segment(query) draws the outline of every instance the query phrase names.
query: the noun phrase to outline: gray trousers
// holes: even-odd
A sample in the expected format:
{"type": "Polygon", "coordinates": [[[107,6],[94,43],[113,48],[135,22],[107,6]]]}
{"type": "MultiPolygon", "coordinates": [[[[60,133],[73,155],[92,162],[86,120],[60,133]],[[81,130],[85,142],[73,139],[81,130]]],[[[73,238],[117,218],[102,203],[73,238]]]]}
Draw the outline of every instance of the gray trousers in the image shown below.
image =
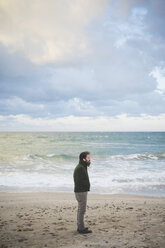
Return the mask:
{"type": "Polygon", "coordinates": [[[75,196],[77,201],[78,201],[77,219],[77,227],[79,230],[83,230],[85,228],[84,223],[84,215],[86,211],[87,201],[87,195],[88,191],[84,191],[86,192],[75,192],[75,196]]]}

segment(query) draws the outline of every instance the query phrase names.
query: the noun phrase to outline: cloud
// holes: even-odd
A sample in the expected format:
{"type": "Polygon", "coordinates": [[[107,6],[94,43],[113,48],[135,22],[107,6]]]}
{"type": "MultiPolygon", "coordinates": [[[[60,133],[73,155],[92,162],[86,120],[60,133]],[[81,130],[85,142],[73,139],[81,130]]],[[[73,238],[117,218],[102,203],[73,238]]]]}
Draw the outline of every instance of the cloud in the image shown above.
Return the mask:
{"type": "Polygon", "coordinates": [[[108,117],[100,116],[96,118],[94,117],[81,117],[70,115],[66,117],[52,119],[47,117],[48,118],[32,118],[27,115],[18,115],[0,116],[0,128],[2,131],[6,131],[6,124],[9,123],[8,127],[8,131],[20,131],[20,127],[22,131],[82,131],[148,131],[148,126],[150,126],[150,131],[165,131],[164,126],[165,128],[165,114],[157,116],[153,116],[142,114],[138,117],[133,117],[122,114],[115,117],[108,117]]]}
{"type": "Polygon", "coordinates": [[[1,109],[4,111],[1,113],[5,114],[13,112],[16,115],[22,113],[22,112],[26,114],[34,114],[34,112],[37,116],[37,113],[44,110],[44,105],[39,103],[38,104],[36,103],[27,102],[25,101],[21,98],[13,96],[13,97],[5,99],[0,99],[0,103],[1,109]]]}
{"type": "Polygon", "coordinates": [[[85,33],[85,28],[92,20],[100,15],[106,8],[108,1],[106,0],[92,0],[88,1],[78,0],[62,0],[58,1],[50,0],[46,1],[40,0],[31,0],[27,1],[17,0],[12,1],[8,0],[2,0],[0,6],[1,22],[0,29],[1,29],[0,36],[0,40],[4,45],[8,47],[10,52],[21,51],[31,62],[38,64],[43,64],[51,62],[60,64],[76,58],[78,59],[82,59],[90,53],[90,45],[87,37],[85,33]]]}
{"type": "Polygon", "coordinates": [[[165,67],[155,67],[155,68],[152,72],[151,74],[156,78],[158,85],[157,84],[157,89],[155,91],[161,94],[165,94],[165,67]]]}
{"type": "Polygon", "coordinates": [[[29,116],[32,120],[62,118],[73,116],[80,118],[90,117],[96,119],[103,115],[105,119],[125,114],[130,117],[141,118],[141,114],[152,115],[156,118],[164,114],[165,96],[165,86],[164,71],[165,65],[164,26],[165,20],[164,9],[164,1],[160,0],[155,1],[145,0],[106,0],[94,0],[86,1],[82,0],[40,1],[7,0],[2,0],[0,4],[0,92],[0,115],[5,116],[29,116]]]}

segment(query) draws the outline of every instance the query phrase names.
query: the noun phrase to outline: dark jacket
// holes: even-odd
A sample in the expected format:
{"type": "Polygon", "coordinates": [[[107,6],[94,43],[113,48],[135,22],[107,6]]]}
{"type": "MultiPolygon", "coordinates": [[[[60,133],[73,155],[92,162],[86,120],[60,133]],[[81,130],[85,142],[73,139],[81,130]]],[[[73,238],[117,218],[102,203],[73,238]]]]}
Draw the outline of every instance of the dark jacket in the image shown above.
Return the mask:
{"type": "Polygon", "coordinates": [[[90,191],[90,183],[88,174],[87,165],[84,163],[79,161],[79,164],[75,167],[73,175],[74,183],[74,192],[81,192],[90,191]]]}

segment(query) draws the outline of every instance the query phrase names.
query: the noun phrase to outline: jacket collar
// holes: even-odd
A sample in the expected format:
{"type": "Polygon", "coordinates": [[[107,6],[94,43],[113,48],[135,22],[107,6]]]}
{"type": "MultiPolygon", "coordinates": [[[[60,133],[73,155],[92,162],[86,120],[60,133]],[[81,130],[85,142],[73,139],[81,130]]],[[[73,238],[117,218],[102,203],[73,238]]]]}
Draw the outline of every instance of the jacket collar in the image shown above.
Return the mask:
{"type": "Polygon", "coordinates": [[[81,162],[79,159],[79,164],[83,165],[86,169],[87,167],[87,166],[86,162],[82,160],[81,162]]]}

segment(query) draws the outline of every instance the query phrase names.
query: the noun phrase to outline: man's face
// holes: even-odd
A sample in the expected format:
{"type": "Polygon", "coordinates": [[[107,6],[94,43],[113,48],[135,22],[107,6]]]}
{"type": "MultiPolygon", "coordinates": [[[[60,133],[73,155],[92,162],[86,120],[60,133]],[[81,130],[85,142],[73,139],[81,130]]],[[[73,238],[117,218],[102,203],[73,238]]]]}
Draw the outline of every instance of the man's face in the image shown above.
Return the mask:
{"type": "Polygon", "coordinates": [[[91,155],[87,154],[86,159],[86,161],[90,161],[90,156],[91,155]]]}
{"type": "Polygon", "coordinates": [[[85,161],[89,163],[88,165],[87,163],[88,167],[90,164],[90,154],[87,154],[86,159],[82,159],[85,161]]]}

